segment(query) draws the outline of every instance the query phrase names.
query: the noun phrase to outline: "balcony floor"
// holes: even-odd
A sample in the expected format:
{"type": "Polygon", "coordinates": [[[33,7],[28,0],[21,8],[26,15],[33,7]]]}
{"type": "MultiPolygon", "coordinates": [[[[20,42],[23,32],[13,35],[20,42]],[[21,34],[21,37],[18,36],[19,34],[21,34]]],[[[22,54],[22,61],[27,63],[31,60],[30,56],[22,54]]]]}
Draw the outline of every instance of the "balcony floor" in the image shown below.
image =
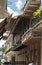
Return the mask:
{"type": "Polygon", "coordinates": [[[41,39],[41,37],[32,37],[29,39],[24,43],[23,42],[24,45],[33,44],[40,43],[41,39]]]}

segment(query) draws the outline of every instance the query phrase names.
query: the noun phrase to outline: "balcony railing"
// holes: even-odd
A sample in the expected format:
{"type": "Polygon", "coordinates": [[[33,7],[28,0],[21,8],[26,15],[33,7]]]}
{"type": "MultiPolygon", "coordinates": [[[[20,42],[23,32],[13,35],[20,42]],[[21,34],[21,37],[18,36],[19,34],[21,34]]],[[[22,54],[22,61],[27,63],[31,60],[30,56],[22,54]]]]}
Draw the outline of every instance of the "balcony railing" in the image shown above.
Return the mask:
{"type": "Polygon", "coordinates": [[[39,17],[35,18],[31,21],[32,23],[31,24],[31,28],[30,28],[23,34],[21,42],[23,43],[27,41],[29,39],[31,38],[29,37],[36,37],[41,36],[41,34],[35,33],[33,31],[38,25],[42,24],[42,20],[41,22],[42,18],[42,13],[39,17]]]}
{"type": "Polygon", "coordinates": [[[22,37],[21,42],[23,43],[28,39],[31,37],[32,33],[31,29],[32,30],[30,27],[24,34],[22,37]]]}
{"type": "Polygon", "coordinates": [[[31,27],[32,27],[38,23],[42,18],[42,12],[41,15],[40,15],[36,17],[31,20],[31,27]]]}

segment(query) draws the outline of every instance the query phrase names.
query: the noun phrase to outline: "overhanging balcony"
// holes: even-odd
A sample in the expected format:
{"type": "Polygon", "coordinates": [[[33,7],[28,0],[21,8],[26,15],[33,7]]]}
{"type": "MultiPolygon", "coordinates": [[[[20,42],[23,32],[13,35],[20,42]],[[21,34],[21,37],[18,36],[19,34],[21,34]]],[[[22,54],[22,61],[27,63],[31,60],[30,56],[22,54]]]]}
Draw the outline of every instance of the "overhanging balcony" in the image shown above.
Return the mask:
{"type": "Polygon", "coordinates": [[[24,48],[28,46],[21,44],[21,36],[19,35],[17,36],[16,36],[14,40],[14,44],[11,49],[13,51],[19,51],[24,48]]]}
{"type": "Polygon", "coordinates": [[[41,0],[27,0],[25,5],[24,6],[24,14],[26,14],[31,16],[31,18],[33,14],[40,6],[40,4],[41,0]],[[29,13],[30,14],[28,14],[28,13],[29,13]]]}
{"type": "Polygon", "coordinates": [[[24,35],[23,35],[21,40],[22,44],[26,43],[28,40],[28,43],[35,43],[39,41],[42,36],[42,20],[41,20],[37,23],[35,24],[37,25],[35,25],[24,33],[24,35]]]}
{"type": "Polygon", "coordinates": [[[40,5],[40,0],[27,0],[25,5],[24,10],[27,10],[30,4],[31,5],[40,5]]]}

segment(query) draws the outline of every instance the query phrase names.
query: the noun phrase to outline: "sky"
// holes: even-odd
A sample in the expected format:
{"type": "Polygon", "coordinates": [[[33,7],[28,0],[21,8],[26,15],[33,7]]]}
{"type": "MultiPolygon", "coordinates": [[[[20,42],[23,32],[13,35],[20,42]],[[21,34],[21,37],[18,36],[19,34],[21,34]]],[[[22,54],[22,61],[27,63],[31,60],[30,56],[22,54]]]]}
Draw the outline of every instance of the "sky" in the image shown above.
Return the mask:
{"type": "MultiPolygon", "coordinates": [[[[27,0],[7,0],[7,12],[10,14],[12,14],[13,12],[13,16],[15,16],[23,12],[21,9],[24,5],[26,1],[27,0]]],[[[0,23],[1,22],[5,19],[0,19],[0,23]]]]}
{"type": "Polygon", "coordinates": [[[21,9],[24,5],[26,1],[27,0],[8,0],[7,3],[8,7],[10,7],[13,11],[17,13],[21,13],[21,9]]]}
{"type": "MultiPolygon", "coordinates": [[[[27,0],[7,0],[7,12],[10,14],[14,13],[13,14],[13,16],[15,16],[21,13],[22,13],[21,9],[24,5],[26,1],[27,0]]],[[[2,39],[0,41],[0,47],[2,47],[2,46],[6,41],[2,39]]],[[[0,19],[0,23],[5,19],[4,17],[4,19],[0,19]]]]}

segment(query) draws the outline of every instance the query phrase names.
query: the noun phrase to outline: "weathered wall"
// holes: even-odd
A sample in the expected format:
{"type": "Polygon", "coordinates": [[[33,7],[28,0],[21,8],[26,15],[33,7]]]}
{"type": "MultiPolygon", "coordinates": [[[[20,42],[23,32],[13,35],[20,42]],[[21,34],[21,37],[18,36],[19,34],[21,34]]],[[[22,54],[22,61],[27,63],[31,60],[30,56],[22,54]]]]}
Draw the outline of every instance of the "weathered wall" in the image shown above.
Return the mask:
{"type": "Polygon", "coordinates": [[[25,54],[26,48],[23,49],[16,54],[15,57],[15,61],[26,61],[26,57],[25,54]]]}
{"type": "Polygon", "coordinates": [[[40,39],[38,43],[38,39],[37,42],[35,44],[29,45],[28,51],[27,48],[22,50],[17,53],[15,57],[15,61],[26,61],[30,62],[35,61],[35,62],[37,65],[40,64],[40,39]],[[26,50],[27,53],[25,53],[26,50]],[[26,56],[27,54],[27,58],[26,56]],[[30,56],[28,56],[28,55],[29,55],[30,56]],[[28,58],[28,61],[27,59],[28,58]]]}

